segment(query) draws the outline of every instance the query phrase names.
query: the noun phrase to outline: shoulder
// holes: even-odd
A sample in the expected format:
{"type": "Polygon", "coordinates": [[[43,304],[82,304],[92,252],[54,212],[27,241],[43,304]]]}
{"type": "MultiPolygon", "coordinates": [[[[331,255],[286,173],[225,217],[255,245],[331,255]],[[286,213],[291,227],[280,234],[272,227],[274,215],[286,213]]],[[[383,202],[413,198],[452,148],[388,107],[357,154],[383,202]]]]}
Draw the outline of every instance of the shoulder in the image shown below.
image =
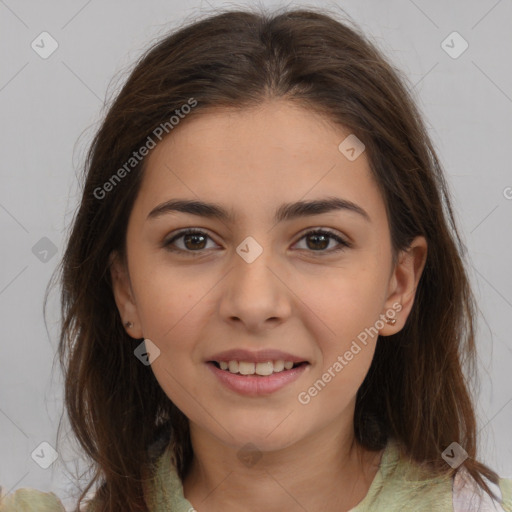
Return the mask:
{"type": "Polygon", "coordinates": [[[66,512],[61,502],[54,493],[46,493],[33,489],[18,489],[13,493],[5,496],[0,492],[0,512],[66,512]]]}
{"type": "Polygon", "coordinates": [[[353,512],[366,512],[372,510],[397,510],[397,503],[402,504],[404,510],[426,511],[467,512],[512,512],[512,479],[500,478],[499,485],[495,485],[486,479],[485,481],[498,499],[494,500],[480,487],[463,466],[457,472],[454,477],[445,475],[437,476],[431,476],[428,468],[412,460],[400,447],[398,442],[390,442],[381,462],[381,468],[371,487],[366,500],[362,502],[360,508],[356,508],[353,512]]]}
{"type": "Polygon", "coordinates": [[[453,512],[512,512],[512,479],[500,478],[499,485],[496,485],[486,479],[487,484],[499,499],[499,501],[494,500],[485,492],[480,488],[476,482],[463,467],[456,473],[453,483],[453,512]]]}

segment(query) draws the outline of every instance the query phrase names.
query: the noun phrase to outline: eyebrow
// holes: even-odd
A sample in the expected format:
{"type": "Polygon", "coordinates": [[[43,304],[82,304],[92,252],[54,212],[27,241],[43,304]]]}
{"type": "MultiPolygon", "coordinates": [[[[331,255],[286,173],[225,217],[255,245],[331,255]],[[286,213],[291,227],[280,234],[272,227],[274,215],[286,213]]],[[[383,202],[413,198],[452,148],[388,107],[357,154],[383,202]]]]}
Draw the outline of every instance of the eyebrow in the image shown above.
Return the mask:
{"type": "MultiPolygon", "coordinates": [[[[357,213],[367,221],[371,222],[370,216],[362,207],[348,200],[335,197],[327,197],[329,198],[307,201],[300,201],[281,205],[276,211],[274,217],[274,222],[277,223],[307,216],[318,215],[331,212],[343,210],[357,213]]],[[[235,222],[235,215],[216,203],[208,203],[196,200],[173,199],[165,202],[155,207],[147,216],[147,220],[156,218],[168,213],[178,212],[190,214],[218,220],[225,222],[235,222]]]]}

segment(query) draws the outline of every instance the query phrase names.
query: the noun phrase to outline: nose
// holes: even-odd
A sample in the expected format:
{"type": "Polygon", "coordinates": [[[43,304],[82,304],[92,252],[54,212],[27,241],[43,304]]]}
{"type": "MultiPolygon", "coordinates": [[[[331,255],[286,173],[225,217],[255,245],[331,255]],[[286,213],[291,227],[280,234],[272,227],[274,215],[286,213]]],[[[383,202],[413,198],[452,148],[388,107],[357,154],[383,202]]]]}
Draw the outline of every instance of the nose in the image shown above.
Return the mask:
{"type": "Polygon", "coordinates": [[[292,308],[291,299],[293,294],[286,284],[286,280],[275,261],[270,256],[270,250],[264,250],[260,256],[253,261],[249,263],[235,253],[233,259],[233,266],[226,277],[221,291],[220,312],[223,319],[232,324],[236,328],[256,333],[282,324],[290,316],[292,308]]]}

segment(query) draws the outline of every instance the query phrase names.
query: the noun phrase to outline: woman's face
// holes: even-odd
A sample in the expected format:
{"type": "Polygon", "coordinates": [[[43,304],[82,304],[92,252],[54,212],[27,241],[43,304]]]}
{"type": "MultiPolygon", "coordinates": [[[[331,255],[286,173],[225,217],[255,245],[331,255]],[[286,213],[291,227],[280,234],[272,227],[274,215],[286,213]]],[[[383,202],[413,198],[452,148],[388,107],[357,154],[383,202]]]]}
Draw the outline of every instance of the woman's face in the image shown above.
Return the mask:
{"type": "Polygon", "coordinates": [[[370,367],[378,332],[386,336],[400,330],[411,307],[416,284],[422,269],[421,258],[403,258],[393,267],[388,221],[383,199],[370,173],[367,155],[350,151],[351,139],[339,146],[351,133],[328,123],[323,117],[283,101],[271,101],[253,110],[210,112],[184,121],[149,154],[142,185],[130,216],[127,233],[127,274],[116,262],[113,275],[117,303],[123,320],[135,323],[131,336],[149,339],[161,352],[150,366],[163,390],[191,421],[191,427],[235,448],[253,442],[260,450],[282,449],[333,424],[339,430],[351,427],[356,393],[370,367]],[[397,319],[395,326],[382,322],[385,314],[397,319]],[[295,369],[283,369],[283,360],[299,364],[295,369]],[[332,201],[331,207],[313,205],[323,201],[332,201]],[[172,207],[174,201],[181,201],[182,211],[172,207]],[[181,236],[189,228],[201,233],[181,236]]]}

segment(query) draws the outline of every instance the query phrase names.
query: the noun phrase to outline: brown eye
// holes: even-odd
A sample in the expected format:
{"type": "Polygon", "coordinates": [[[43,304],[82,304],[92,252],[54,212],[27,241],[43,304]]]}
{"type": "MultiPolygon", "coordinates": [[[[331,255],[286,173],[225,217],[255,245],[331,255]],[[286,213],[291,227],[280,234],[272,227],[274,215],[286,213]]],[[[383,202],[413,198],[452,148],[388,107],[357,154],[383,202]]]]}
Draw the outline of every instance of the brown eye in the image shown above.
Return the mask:
{"type": "Polygon", "coordinates": [[[210,239],[209,235],[202,231],[196,230],[187,230],[179,233],[163,244],[164,247],[169,250],[175,252],[189,253],[195,256],[196,254],[206,249],[207,240],[210,239]],[[175,243],[180,240],[182,240],[180,244],[175,243]]]}
{"type": "Polygon", "coordinates": [[[204,249],[204,242],[206,237],[200,234],[193,233],[191,234],[187,234],[183,235],[183,242],[186,247],[191,250],[196,249],[204,249]]]}
{"type": "Polygon", "coordinates": [[[309,249],[319,250],[326,249],[329,245],[332,238],[324,234],[318,233],[314,233],[307,236],[305,240],[312,241],[312,244],[307,244],[309,249]]]}
{"type": "MultiPolygon", "coordinates": [[[[204,231],[190,229],[177,234],[169,240],[162,244],[167,250],[193,256],[198,256],[211,247],[207,247],[207,241],[213,239],[204,231]]],[[[311,230],[302,236],[299,242],[306,239],[306,247],[301,249],[321,255],[333,253],[351,247],[351,244],[336,234],[325,230],[311,230]],[[328,248],[334,243],[334,247],[328,248]]]]}
{"type": "Polygon", "coordinates": [[[337,235],[331,232],[323,230],[314,230],[306,233],[299,241],[306,240],[306,249],[307,249],[313,252],[330,253],[342,250],[350,246],[350,244],[337,235]],[[332,241],[337,242],[338,246],[330,249],[331,250],[326,250],[332,241]]]}

